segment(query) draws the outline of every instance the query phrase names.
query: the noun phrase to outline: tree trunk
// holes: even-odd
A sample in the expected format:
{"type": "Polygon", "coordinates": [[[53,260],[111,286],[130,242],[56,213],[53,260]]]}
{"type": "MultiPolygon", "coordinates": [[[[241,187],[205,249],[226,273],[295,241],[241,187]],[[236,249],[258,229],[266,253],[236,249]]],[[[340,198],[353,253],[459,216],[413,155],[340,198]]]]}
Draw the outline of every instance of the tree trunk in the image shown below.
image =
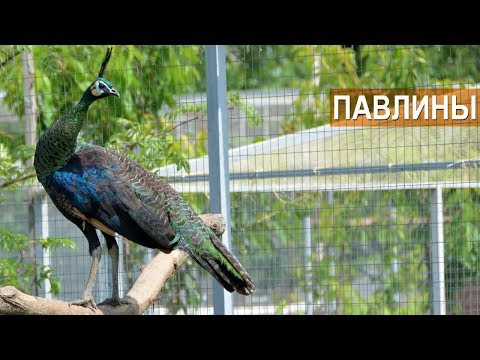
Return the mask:
{"type": "MultiPolygon", "coordinates": [[[[33,147],[36,143],[36,134],[38,109],[36,100],[35,81],[35,72],[32,47],[30,45],[29,50],[22,51],[23,73],[24,107],[25,111],[25,144],[33,147]]],[[[34,211],[36,192],[34,188],[30,188],[28,192],[28,235],[31,240],[35,239],[35,215],[34,211]]],[[[35,242],[32,241],[27,252],[26,260],[34,266],[36,263],[36,253],[35,242]]],[[[30,290],[31,294],[37,294],[37,277],[35,275],[30,290]]],[[[26,161],[26,166],[28,167],[33,166],[33,157],[26,161]]]]}

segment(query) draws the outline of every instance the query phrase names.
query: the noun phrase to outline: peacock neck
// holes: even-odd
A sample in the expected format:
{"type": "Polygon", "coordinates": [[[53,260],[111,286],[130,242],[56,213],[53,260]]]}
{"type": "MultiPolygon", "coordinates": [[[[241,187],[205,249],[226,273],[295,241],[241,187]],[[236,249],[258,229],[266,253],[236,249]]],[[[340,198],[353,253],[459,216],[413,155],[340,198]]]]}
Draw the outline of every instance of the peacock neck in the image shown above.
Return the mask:
{"type": "Polygon", "coordinates": [[[56,122],[42,135],[37,143],[34,164],[39,180],[42,181],[45,177],[64,166],[74,154],[76,149],[78,135],[86,119],[86,115],[89,107],[95,99],[91,94],[89,90],[87,90],[80,101],[64,116],[56,122]]]}

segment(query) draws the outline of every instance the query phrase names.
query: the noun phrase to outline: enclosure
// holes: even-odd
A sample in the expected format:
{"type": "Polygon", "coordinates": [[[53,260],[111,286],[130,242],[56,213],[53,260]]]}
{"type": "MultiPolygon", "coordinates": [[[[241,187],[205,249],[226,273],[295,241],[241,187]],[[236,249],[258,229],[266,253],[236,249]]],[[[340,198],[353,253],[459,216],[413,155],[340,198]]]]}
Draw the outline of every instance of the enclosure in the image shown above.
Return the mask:
{"type": "MultiPolygon", "coordinates": [[[[256,282],[256,292],[249,296],[228,293],[197,263],[189,260],[169,279],[145,314],[315,314],[476,314],[480,313],[479,182],[479,137],[478,126],[444,126],[352,127],[330,126],[330,89],[361,89],[476,88],[480,78],[480,46],[385,45],[258,45],[232,46],[114,45],[111,62],[105,76],[121,94],[121,98],[109,98],[93,104],[80,134],[81,140],[121,152],[169,182],[199,214],[222,213],[228,225],[222,238],[256,282]]],[[[59,212],[36,179],[32,161],[38,136],[76,104],[96,76],[107,46],[36,45],[32,46],[0,46],[0,287],[11,285],[28,294],[66,301],[77,299],[83,293],[91,261],[85,236],[59,212]]],[[[120,296],[125,295],[156,251],[139,246],[120,236],[120,296]]],[[[111,258],[103,255],[94,288],[94,298],[100,302],[111,295],[111,258]]]]}

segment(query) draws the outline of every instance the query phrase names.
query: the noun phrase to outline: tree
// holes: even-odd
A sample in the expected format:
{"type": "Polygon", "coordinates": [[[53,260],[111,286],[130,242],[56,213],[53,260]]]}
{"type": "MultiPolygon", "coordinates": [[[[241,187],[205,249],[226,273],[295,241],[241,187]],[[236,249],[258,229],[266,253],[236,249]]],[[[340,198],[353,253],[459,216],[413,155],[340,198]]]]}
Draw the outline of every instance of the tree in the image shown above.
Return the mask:
{"type": "MultiPolygon", "coordinates": [[[[179,108],[174,95],[194,90],[199,80],[200,59],[203,49],[199,46],[182,47],[168,46],[120,46],[115,49],[115,59],[112,63],[107,76],[122,92],[122,102],[116,105],[115,112],[111,113],[111,103],[105,102],[104,106],[92,107],[89,113],[89,122],[80,135],[89,141],[110,147],[122,152],[148,168],[175,162],[180,167],[187,167],[186,152],[195,143],[187,133],[178,142],[169,132],[174,126],[175,113],[202,110],[197,107],[179,108]]],[[[104,54],[104,46],[33,46],[39,109],[39,134],[75,104],[98,71],[98,61],[104,54]]],[[[2,159],[0,167],[0,190],[4,192],[20,185],[33,186],[35,178],[32,167],[25,166],[33,154],[34,149],[24,145],[23,124],[18,123],[14,128],[0,131],[0,150],[2,159]]],[[[24,97],[18,95],[23,79],[22,64],[17,55],[22,51],[28,51],[28,47],[11,46],[0,48],[0,54],[4,55],[0,62],[3,67],[0,71],[4,107],[19,117],[24,116],[24,97]]],[[[19,285],[31,282],[40,270],[38,282],[49,276],[53,282],[52,269],[30,268],[14,257],[2,260],[1,277],[5,282],[19,285]],[[11,275],[17,273],[19,268],[23,268],[24,278],[20,279],[11,275]]],[[[2,229],[0,240],[3,250],[10,253],[16,249],[22,256],[28,240],[24,234],[2,229]]],[[[73,245],[65,239],[29,239],[44,246],[73,245]]],[[[55,282],[52,291],[58,293],[59,282],[55,282]]],[[[132,247],[132,253],[136,252],[136,248],[132,247]]],[[[20,286],[24,291],[26,286],[20,286]]]]}

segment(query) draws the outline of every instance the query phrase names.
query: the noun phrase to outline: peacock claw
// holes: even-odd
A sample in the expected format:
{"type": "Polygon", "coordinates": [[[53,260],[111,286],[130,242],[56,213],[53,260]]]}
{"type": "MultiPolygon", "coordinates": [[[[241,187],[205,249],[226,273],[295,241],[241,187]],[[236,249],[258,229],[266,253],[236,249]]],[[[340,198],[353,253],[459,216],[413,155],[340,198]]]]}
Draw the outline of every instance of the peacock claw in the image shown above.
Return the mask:
{"type": "Polygon", "coordinates": [[[99,305],[106,305],[115,306],[119,306],[123,304],[130,304],[129,300],[121,299],[117,296],[116,297],[112,297],[105,300],[98,304],[99,305]]]}
{"type": "Polygon", "coordinates": [[[81,299],[69,302],[69,305],[75,305],[80,306],[87,307],[93,310],[97,309],[97,306],[94,301],[92,296],[88,296],[81,299]]]}

